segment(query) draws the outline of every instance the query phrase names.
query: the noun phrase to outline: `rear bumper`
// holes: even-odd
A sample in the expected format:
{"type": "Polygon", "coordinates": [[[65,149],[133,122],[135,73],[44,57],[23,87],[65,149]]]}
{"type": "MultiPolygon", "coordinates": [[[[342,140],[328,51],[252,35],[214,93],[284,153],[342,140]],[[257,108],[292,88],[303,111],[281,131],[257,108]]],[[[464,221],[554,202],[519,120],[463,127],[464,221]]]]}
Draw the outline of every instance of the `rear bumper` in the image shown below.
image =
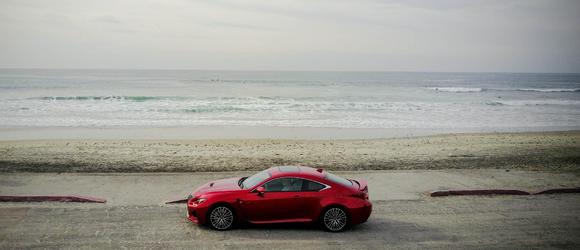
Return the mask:
{"type": "Polygon", "coordinates": [[[367,199],[363,205],[363,206],[356,208],[352,208],[350,212],[351,218],[351,223],[354,224],[360,224],[366,222],[370,216],[372,212],[372,204],[367,199]]]}

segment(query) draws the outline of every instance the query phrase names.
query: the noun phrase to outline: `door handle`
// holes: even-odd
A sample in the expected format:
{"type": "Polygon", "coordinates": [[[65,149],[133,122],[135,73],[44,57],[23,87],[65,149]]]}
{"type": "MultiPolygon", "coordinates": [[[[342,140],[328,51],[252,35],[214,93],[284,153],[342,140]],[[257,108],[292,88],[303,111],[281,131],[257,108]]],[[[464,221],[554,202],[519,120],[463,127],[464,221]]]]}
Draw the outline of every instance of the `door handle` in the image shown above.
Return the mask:
{"type": "Polygon", "coordinates": [[[293,198],[300,198],[302,196],[298,195],[294,195],[293,198]]]}
{"type": "Polygon", "coordinates": [[[241,200],[243,199],[237,199],[237,202],[240,204],[251,204],[251,201],[241,200]]]}

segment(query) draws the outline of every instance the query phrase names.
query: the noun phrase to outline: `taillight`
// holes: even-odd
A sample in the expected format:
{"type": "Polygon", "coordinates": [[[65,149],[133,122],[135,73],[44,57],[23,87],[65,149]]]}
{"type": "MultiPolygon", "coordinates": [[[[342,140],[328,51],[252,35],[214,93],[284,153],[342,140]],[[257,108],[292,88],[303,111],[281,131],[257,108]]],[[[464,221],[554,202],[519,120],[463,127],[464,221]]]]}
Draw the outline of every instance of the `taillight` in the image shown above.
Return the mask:
{"type": "Polygon", "coordinates": [[[368,193],[363,192],[359,192],[359,193],[354,194],[351,196],[358,198],[366,200],[368,200],[369,196],[368,197],[368,193]]]}

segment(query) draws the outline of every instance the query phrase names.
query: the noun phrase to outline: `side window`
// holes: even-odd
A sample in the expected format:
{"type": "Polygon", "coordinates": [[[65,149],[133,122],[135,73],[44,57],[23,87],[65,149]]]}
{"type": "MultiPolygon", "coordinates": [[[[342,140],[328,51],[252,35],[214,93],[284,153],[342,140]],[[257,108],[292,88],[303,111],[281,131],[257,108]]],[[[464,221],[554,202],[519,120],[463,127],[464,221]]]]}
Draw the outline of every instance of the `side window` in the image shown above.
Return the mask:
{"type": "Polygon", "coordinates": [[[297,192],[301,191],[303,183],[303,180],[299,178],[279,178],[268,182],[264,184],[264,188],[266,192],[297,192]]]}
{"type": "Polygon", "coordinates": [[[307,180],[304,180],[303,192],[304,191],[318,191],[324,188],[326,186],[319,183],[307,180]]]}

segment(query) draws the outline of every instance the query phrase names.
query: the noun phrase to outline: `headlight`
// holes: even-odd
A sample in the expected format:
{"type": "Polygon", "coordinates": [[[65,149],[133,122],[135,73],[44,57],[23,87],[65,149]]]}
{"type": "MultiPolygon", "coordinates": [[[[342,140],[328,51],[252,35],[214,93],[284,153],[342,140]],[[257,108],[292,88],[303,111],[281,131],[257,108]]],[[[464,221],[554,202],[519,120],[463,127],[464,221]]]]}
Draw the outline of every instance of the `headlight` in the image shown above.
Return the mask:
{"type": "Polygon", "coordinates": [[[196,200],[192,203],[196,204],[200,204],[206,201],[208,199],[204,198],[200,198],[196,200]]]}

